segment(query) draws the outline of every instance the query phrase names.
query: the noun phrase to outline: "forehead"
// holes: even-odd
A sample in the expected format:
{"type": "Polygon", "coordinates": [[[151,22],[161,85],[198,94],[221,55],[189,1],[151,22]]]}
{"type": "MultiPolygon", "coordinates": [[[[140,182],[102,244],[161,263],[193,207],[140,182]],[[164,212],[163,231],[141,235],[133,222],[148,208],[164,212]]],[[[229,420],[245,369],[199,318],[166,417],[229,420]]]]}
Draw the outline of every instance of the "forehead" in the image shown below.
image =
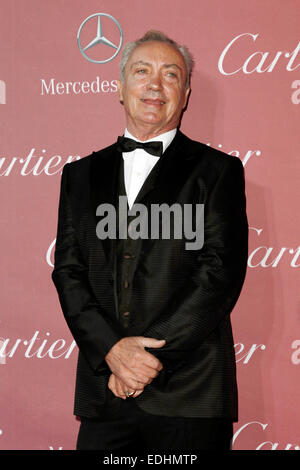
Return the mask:
{"type": "Polygon", "coordinates": [[[128,61],[129,66],[136,62],[141,61],[151,63],[172,64],[176,64],[185,71],[185,63],[183,58],[180,52],[173,46],[171,44],[158,41],[150,41],[140,45],[135,48],[128,61]]]}

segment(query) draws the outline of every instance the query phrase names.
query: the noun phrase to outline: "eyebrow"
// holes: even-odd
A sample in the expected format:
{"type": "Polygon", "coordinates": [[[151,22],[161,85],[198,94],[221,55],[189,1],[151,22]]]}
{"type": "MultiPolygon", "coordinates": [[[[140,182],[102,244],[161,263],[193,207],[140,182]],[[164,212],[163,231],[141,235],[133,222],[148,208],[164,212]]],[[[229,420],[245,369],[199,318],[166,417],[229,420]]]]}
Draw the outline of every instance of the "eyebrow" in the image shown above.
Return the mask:
{"type": "MultiPolygon", "coordinates": [[[[141,60],[132,64],[130,68],[133,68],[134,66],[141,65],[152,66],[152,64],[147,62],[141,61],[141,60]]],[[[163,67],[168,68],[175,67],[182,71],[182,69],[179,65],[175,64],[163,64],[163,67]]]]}

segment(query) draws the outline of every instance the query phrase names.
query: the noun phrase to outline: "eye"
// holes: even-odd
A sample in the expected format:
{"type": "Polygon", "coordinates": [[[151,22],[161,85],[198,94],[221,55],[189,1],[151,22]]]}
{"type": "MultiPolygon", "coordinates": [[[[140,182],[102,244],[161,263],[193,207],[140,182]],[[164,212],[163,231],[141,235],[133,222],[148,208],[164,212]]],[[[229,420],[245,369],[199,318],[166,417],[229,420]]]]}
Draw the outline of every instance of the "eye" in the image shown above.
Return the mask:
{"type": "Polygon", "coordinates": [[[139,69],[138,68],[137,73],[142,74],[146,73],[146,69],[139,69]]]}
{"type": "Polygon", "coordinates": [[[168,70],[167,75],[172,78],[177,78],[177,74],[174,72],[169,71],[168,70]]]}

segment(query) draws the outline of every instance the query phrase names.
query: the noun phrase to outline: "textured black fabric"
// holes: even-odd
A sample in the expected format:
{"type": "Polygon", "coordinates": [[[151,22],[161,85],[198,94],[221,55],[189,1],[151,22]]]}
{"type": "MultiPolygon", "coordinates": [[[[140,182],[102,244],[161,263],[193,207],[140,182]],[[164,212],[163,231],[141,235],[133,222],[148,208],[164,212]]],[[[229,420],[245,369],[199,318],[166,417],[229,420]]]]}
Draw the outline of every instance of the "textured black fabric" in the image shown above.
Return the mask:
{"type": "Polygon", "coordinates": [[[111,413],[109,420],[106,415],[99,419],[82,418],[78,435],[76,450],[119,450],[123,452],[130,452],[134,454],[151,451],[162,451],[166,450],[179,452],[183,450],[187,451],[216,450],[221,451],[230,450],[233,431],[232,420],[219,418],[191,418],[158,416],[149,414],[140,409],[135,403],[134,398],[122,402],[120,409],[117,413],[111,413]]]}
{"type": "Polygon", "coordinates": [[[186,239],[143,239],[132,283],[129,324],[125,329],[119,319],[117,292],[116,240],[109,238],[100,241],[96,234],[96,225],[101,219],[96,207],[104,203],[114,204],[118,188],[118,176],[122,155],[115,144],[80,160],[65,165],[62,175],[54,269],[52,275],[66,321],[79,348],[75,395],[74,414],[87,417],[100,417],[107,408],[118,409],[122,400],[115,397],[107,386],[110,372],[104,359],[111,347],[124,336],[144,336],[167,340],[164,348],[149,350],[162,361],[164,368],[134,401],[145,411],[156,415],[211,418],[216,417],[231,418],[234,422],[238,418],[236,372],[230,314],[239,296],[246,272],[248,248],[248,231],[243,166],[240,160],[200,143],[191,140],[178,131],[174,139],[150,173],[135,201],[145,204],[150,214],[151,204],[205,203],[205,222],[204,247],[198,250],[185,250],[186,239]]]}

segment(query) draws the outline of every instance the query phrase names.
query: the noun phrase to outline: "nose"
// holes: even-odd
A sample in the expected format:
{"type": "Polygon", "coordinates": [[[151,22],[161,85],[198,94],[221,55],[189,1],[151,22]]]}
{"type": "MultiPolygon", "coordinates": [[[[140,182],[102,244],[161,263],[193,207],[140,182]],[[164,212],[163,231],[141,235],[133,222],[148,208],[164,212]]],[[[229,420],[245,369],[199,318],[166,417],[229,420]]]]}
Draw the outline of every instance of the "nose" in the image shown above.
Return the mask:
{"type": "Polygon", "coordinates": [[[159,73],[157,73],[153,72],[150,77],[148,85],[149,89],[154,90],[156,91],[161,90],[162,86],[161,78],[159,73]]]}

